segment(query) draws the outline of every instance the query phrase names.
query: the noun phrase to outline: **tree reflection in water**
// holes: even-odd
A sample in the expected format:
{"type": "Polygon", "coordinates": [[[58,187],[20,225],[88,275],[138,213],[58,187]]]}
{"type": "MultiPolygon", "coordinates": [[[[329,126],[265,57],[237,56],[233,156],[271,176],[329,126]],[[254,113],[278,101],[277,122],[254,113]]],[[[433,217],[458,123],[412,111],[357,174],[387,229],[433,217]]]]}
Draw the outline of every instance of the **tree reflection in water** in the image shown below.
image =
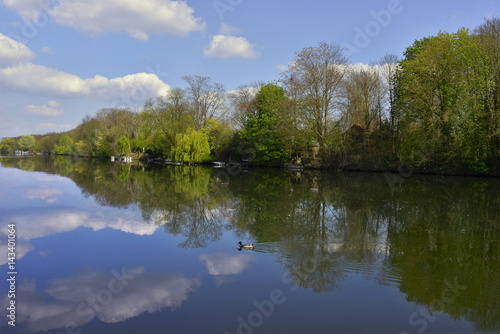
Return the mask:
{"type": "Polygon", "coordinates": [[[291,281],[300,286],[318,292],[333,291],[350,272],[359,273],[380,283],[398,287],[408,300],[427,307],[435,312],[444,311],[454,318],[465,318],[473,322],[477,330],[488,332],[500,331],[500,180],[495,179],[413,176],[391,187],[383,174],[317,172],[292,173],[276,169],[270,170],[256,169],[222,180],[212,168],[179,166],[156,167],[63,158],[52,162],[46,158],[37,157],[29,162],[25,159],[2,159],[2,166],[69,176],[81,189],[84,195],[94,197],[99,204],[125,208],[135,207],[141,210],[144,220],[164,228],[167,233],[185,238],[180,247],[203,247],[221,238],[225,231],[233,231],[237,239],[246,235],[258,242],[262,251],[273,252],[289,274],[291,281]],[[452,299],[448,297],[453,286],[463,287],[452,299]]]}

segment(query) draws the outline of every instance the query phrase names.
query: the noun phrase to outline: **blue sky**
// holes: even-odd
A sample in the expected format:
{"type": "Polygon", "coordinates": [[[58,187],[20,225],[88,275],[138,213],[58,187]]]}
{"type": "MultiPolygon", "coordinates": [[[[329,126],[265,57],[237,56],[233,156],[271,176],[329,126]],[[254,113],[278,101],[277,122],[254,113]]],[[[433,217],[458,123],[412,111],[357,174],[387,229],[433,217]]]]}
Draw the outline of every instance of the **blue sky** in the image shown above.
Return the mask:
{"type": "Polygon", "coordinates": [[[354,1],[310,0],[193,0],[183,1],[161,0],[1,0],[0,11],[0,138],[27,134],[65,131],[77,126],[86,114],[92,115],[102,107],[125,106],[140,109],[147,98],[165,94],[170,88],[187,86],[181,78],[186,75],[210,76],[214,82],[222,83],[228,92],[250,82],[278,80],[282,70],[302,48],[325,42],[341,44],[349,50],[352,63],[368,63],[378,60],[387,53],[395,53],[401,57],[405,49],[417,39],[437,34],[440,30],[454,32],[462,27],[473,28],[482,23],[487,16],[500,15],[500,0],[452,1],[408,0],[354,1]]]}

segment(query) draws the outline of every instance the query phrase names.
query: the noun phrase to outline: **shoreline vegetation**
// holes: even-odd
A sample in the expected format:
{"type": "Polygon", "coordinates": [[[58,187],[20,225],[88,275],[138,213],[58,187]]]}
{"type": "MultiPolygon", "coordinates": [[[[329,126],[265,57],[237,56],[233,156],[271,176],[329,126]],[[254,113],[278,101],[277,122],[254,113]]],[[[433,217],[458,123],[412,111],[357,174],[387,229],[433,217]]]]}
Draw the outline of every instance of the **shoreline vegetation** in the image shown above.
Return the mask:
{"type": "Polygon", "coordinates": [[[226,93],[222,84],[213,82],[210,77],[191,75],[183,77],[186,87],[172,89],[164,96],[148,100],[139,112],[127,107],[102,108],[92,116],[86,115],[75,129],[66,132],[3,138],[0,143],[0,154],[13,154],[17,150],[47,154],[102,158],[114,156],[130,156],[147,161],[176,161],[188,164],[202,164],[216,161],[240,163],[252,166],[302,166],[307,169],[326,169],[396,173],[402,176],[413,173],[428,174],[500,176],[500,18],[491,17],[473,31],[463,28],[455,33],[440,32],[436,35],[418,40],[405,50],[402,60],[390,53],[372,65],[350,64],[345,50],[340,45],[323,43],[302,49],[274,83],[257,82],[226,93]]]}

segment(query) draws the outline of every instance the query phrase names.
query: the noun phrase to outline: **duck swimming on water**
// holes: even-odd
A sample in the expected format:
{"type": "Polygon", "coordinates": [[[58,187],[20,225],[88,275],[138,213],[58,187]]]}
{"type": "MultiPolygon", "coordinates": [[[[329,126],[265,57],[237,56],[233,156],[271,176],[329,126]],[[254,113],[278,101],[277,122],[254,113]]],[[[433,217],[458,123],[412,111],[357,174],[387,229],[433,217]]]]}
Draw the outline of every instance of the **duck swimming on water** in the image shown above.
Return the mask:
{"type": "Polygon", "coordinates": [[[238,242],[238,246],[241,250],[241,248],[246,249],[254,249],[254,244],[246,243],[248,244],[242,244],[242,242],[240,241],[238,242]]]}

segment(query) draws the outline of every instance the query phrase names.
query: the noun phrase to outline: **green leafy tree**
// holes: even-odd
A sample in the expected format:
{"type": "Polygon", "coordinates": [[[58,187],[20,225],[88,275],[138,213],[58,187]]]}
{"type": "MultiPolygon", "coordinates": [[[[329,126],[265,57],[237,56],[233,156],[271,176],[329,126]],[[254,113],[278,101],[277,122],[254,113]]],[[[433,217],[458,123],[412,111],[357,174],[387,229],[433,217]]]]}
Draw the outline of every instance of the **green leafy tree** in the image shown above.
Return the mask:
{"type": "Polygon", "coordinates": [[[102,134],[104,130],[103,125],[97,118],[87,115],[82,119],[82,123],[74,130],[74,140],[77,144],[77,151],[79,155],[88,156],[95,156],[100,155],[100,147],[102,134]]]}
{"type": "Polygon", "coordinates": [[[35,137],[32,135],[25,135],[20,138],[18,144],[20,149],[23,150],[29,151],[33,150],[33,149],[35,145],[35,137]]]}
{"type": "Polygon", "coordinates": [[[118,149],[121,155],[126,154],[130,149],[130,143],[127,137],[124,136],[119,138],[117,143],[118,145],[118,149]]]}
{"type": "Polygon", "coordinates": [[[73,140],[68,134],[64,134],[59,140],[59,143],[54,145],[54,150],[57,154],[62,155],[71,155],[73,151],[73,140]]]}
{"type": "Polygon", "coordinates": [[[186,134],[177,134],[176,139],[176,144],[172,151],[172,158],[177,161],[186,162],[192,162],[199,163],[208,161],[210,158],[210,151],[209,136],[201,131],[197,131],[193,129],[189,129],[186,134]]]}
{"type": "Polygon", "coordinates": [[[15,140],[12,138],[6,137],[8,138],[4,138],[0,143],[0,152],[5,154],[6,153],[12,153],[14,144],[15,144],[15,140]]]}
{"type": "Polygon", "coordinates": [[[287,99],[285,95],[284,89],[274,84],[269,84],[262,87],[256,96],[253,101],[255,112],[247,113],[247,117],[244,128],[241,132],[241,137],[247,144],[248,150],[252,152],[252,161],[265,164],[276,164],[285,162],[288,156],[281,139],[279,130],[281,121],[280,114],[287,99]]]}
{"type": "Polygon", "coordinates": [[[226,159],[229,155],[230,148],[233,131],[228,125],[222,124],[218,121],[214,119],[208,119],[206,127],[201,130],[209,136],[209,140],[211,152],[211,155],[217,159],[226,159]]]}
{"type": "Polygon", "coordinates": [[[490,17],[485,19],[485,22],[475,29],[474,32],[485,51],[488,57],[489,67],[489,80],[491,84],[485,104],[489,127],[488,131],[489,137],[490,155],[497,160],[500,155],[500,17],[490,17]]]}
{"type": "Polygon", "coordinates": [[[112,152],[111,154],[110,143],[107,141],[103,141],[101,145],[100,146],[100,155],[106,157],[107,157],[111,156],[112,152]]]}
{"type": "Polygon", "coordinates": [[[91,152],[92,153],[89,149],[88,145],[82,140],[81,140],[76,143],[75,144],[75,153],[80,156],[91,156],[91,152]]]}
{"type": "Polygon", "coordinates": [[[130,141],[130,145],[132,150],[137,152],[141,152],[145,151],[148,142],[147,139],[148,135],[143,131],[140,131],[138,137],[130,141]]]}
{"type": "Polygon", "coordinates": [[[397,89],[397,106],[401,115],[400,139],[401,143],[401,152],[406,160],[421,167],[431,163],[437,167],[449,166],[455,164],[462,164],[476,171],[485,172],[488,147],[488,124],[484,101],[486,100],[489,88],[488,73],[488,59],[477,38],[469,34],[468,30],[462,29],[453,34],[440,32],[437,36],[417,41],[406,51],[398,76],[397,89]]]}
{"type": "Polygon", "coordinates": [[[170,156],[172,148],[175,144],[177,134],[186,132],[188,128],[193,127],[193,120],[190,114],[185,92],[179,88],[173,88],[166,96],[157,98],[156,101],[150,100],[145,103],[143,112],[141,115],[142,124],[141,133],[138,137],[143,144],[145,148],[155,155],[162,156],[170,156]]]}
{"type": "Polygon", "coordinates": [[[97,111],[96,115],[92,117],[88,115],[84,117],[81,124],[72,132],[72,136],[75,143],[78,143],[78,154],[90,156],[106,156],[119,154],[118,139],[125,136],[129,141],[137,138],[140,133],[142,120],[139,114],[127,108],[104,108],[97,111]],[[104,143],[106,144],[103,150],[104,143]]]}
{"type": "Polygon", "coordinates": [[[49,146],[51,146],[49,141],[49,137],[47,135],[40,140],[38,147],[39,145],[39,151],[43,153],[47,153],[51,151],[54,148],[49,146]]]}

